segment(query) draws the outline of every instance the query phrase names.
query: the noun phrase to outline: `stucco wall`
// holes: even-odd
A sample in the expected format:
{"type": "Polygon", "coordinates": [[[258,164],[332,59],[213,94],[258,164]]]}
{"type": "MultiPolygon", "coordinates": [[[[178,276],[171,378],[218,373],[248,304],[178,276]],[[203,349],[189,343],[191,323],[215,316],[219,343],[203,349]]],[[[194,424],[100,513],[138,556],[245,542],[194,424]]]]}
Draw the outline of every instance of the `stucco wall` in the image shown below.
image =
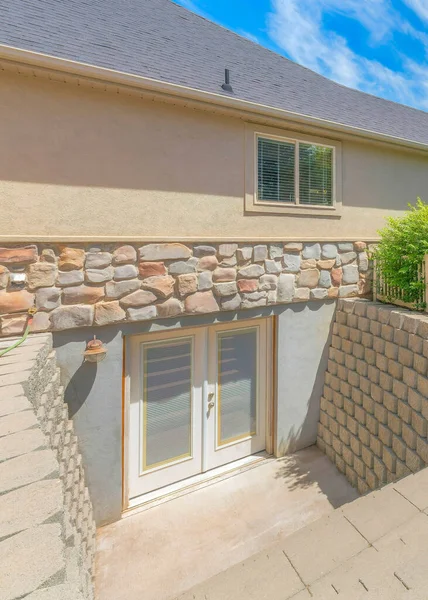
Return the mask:
{"type": "Polygon", "coordinates": [[[85,237],[90,240],[111,238],[146,239],[270,239],[373,239],[387,214],[397,214],[428,188],[428,157],[419,153],[343,140],[343,218],[315,217],[304,218],[285,215],[252,215],[244,213],[245,124],[242,120],[145,100],[134,97],[80,87],[74,84],[6,73],[0,75],[2,98],[0,156],[0,237],[19,239],[63,239],[69,236],[85,237]]]}
{"type": "Polygon", "coordinates": [[[276,443],[276,453],[281,456],[313,444],[317,436],[317,423],[319,419],[320,401],[322,394],[327,363],[331,329],[336,302],[324,302],[319,305],[307,304],[297,304],[295,310],[281,311],[278,316],[277,345],[277,379],[278,393],[276,443]]]}
{"type": "Polygon", "coordinates": [[[54,333],[54,345],[65,391],[65,395],[78,437],[97,525],[114,521],[120,518],[122,507],[122,385],[123,339],[127,336],[182,327],[188,327],[235,320],[277,315],[276,349],[277,401],[276,429],[274,433],[276,455],[280,455],[315,443],[319,413],[319,401],[327,357],[331,323],[336,302],[331,300],[311,305],[297,304],[290,306],[267,307],[223,315],[205,315],[130,324],[113,325],[102,328],[99,335],[108,350],[105,360],[97,365],[83,362],[83,352],[92,332],[86,328],[54,333]]]}

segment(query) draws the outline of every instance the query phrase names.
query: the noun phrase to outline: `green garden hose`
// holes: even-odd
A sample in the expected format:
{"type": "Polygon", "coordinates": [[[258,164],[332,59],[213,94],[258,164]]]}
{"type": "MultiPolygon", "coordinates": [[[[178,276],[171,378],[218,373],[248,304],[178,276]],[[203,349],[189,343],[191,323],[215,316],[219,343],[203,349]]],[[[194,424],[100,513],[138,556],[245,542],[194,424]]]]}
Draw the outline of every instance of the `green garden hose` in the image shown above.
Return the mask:
{"type": "Polygon", "coordinates": [[[35,312],[34,308],[28,310],[28,312],[29,316],[25,330],[23,336],[10,346],[0,351],[0,358],[23,343],[26,339],[28,336],[33,319],[33,316],[35,312]]]}

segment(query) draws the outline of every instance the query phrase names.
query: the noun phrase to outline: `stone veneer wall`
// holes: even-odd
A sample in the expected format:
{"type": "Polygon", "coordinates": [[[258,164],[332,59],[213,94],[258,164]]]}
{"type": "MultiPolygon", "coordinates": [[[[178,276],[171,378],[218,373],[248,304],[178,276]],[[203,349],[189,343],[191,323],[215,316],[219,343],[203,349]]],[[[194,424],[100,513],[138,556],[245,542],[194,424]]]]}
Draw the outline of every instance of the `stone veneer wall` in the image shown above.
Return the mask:
{"type": "Polygon", "coordinates": [[[428,316],[392,306],[360,300],[339,300],[337,307],[321,406],[318,434],[318,445],[347,477],[349,481],[363,493],[417,471],[428,465],[428,316]]]}
{"type": "Polygon", "coordinates": [[[352,243],[308,243],[242,244],[229,243],[208,245],[204,244],[153,243],[141,246],[112,243],[80,245],[33,245],[0,247],[0,306],[1,336],[18,335],[24,330],[27,318],[26,311],[34,305],[38,309],[32,325],[32,331],[60,330],[95,325],[101,326],[122,321],[137,321],[181,315],[245,309],[269,305],[342,297],[363,296],[370,292],[371,272],[364,241],[352,243]],[[25,283],[17,284],[10,279],[15,272],[25,273],[25,283]]]}
{"type": "MultiPolygon", "coordinates": [[[[31,600],[93,600],[93,565],[95,549],[95,528],[90,497],[85,483],[84,472],[72,421],[68,419],[68,410],[63,401],[63,389],[60,385],[60,375],[52,345],[52,334],[36,334],[28,337],[23,344],[0,358],[0,597],[4,600],[26,599],[31,600]]],[[[0,350],[10,345],[10,340],[1,340],[0,350]]]]}

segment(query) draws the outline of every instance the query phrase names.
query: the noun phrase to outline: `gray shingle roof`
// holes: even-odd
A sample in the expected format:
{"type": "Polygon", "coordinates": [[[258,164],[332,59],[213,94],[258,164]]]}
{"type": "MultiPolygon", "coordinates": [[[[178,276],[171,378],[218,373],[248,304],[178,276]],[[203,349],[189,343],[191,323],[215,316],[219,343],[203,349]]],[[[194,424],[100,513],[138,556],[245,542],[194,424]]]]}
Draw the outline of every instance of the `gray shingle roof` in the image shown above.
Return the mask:
{"type": "Polygon", "coordinates": [[[234,97],[382,134],[428,144],[428,113],[391,102],[342,86],[180,7],[169,0],[15,0],[3,3],[0,13],[0,43],[19,48],[182,85],[209,92],[224,93],[221,88],[225,67],[230,68],[234,97]]]}

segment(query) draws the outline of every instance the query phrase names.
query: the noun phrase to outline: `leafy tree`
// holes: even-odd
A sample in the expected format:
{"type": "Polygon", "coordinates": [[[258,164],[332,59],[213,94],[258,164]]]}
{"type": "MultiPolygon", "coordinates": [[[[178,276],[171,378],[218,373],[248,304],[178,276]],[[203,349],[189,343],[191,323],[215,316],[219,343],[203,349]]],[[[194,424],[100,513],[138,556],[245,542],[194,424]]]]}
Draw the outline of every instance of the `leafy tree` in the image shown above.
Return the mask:
{"type": "Polygon", "coordinates": [[[387,226],[379,232],[381,239],[372,255],[376,260],[378,273],[386,285],[387,293],[387,299],[397,298],[408,303],[414,303],[416,308],[425,308],[426,304],[424,297],[425,282],[423,280],[423,263],[424,257],[428,252],[428,206],[419,197],[415,205],[409,205],[409,209],[404,216],[396,218],[392,217],[388,218],[387,226]]]}

